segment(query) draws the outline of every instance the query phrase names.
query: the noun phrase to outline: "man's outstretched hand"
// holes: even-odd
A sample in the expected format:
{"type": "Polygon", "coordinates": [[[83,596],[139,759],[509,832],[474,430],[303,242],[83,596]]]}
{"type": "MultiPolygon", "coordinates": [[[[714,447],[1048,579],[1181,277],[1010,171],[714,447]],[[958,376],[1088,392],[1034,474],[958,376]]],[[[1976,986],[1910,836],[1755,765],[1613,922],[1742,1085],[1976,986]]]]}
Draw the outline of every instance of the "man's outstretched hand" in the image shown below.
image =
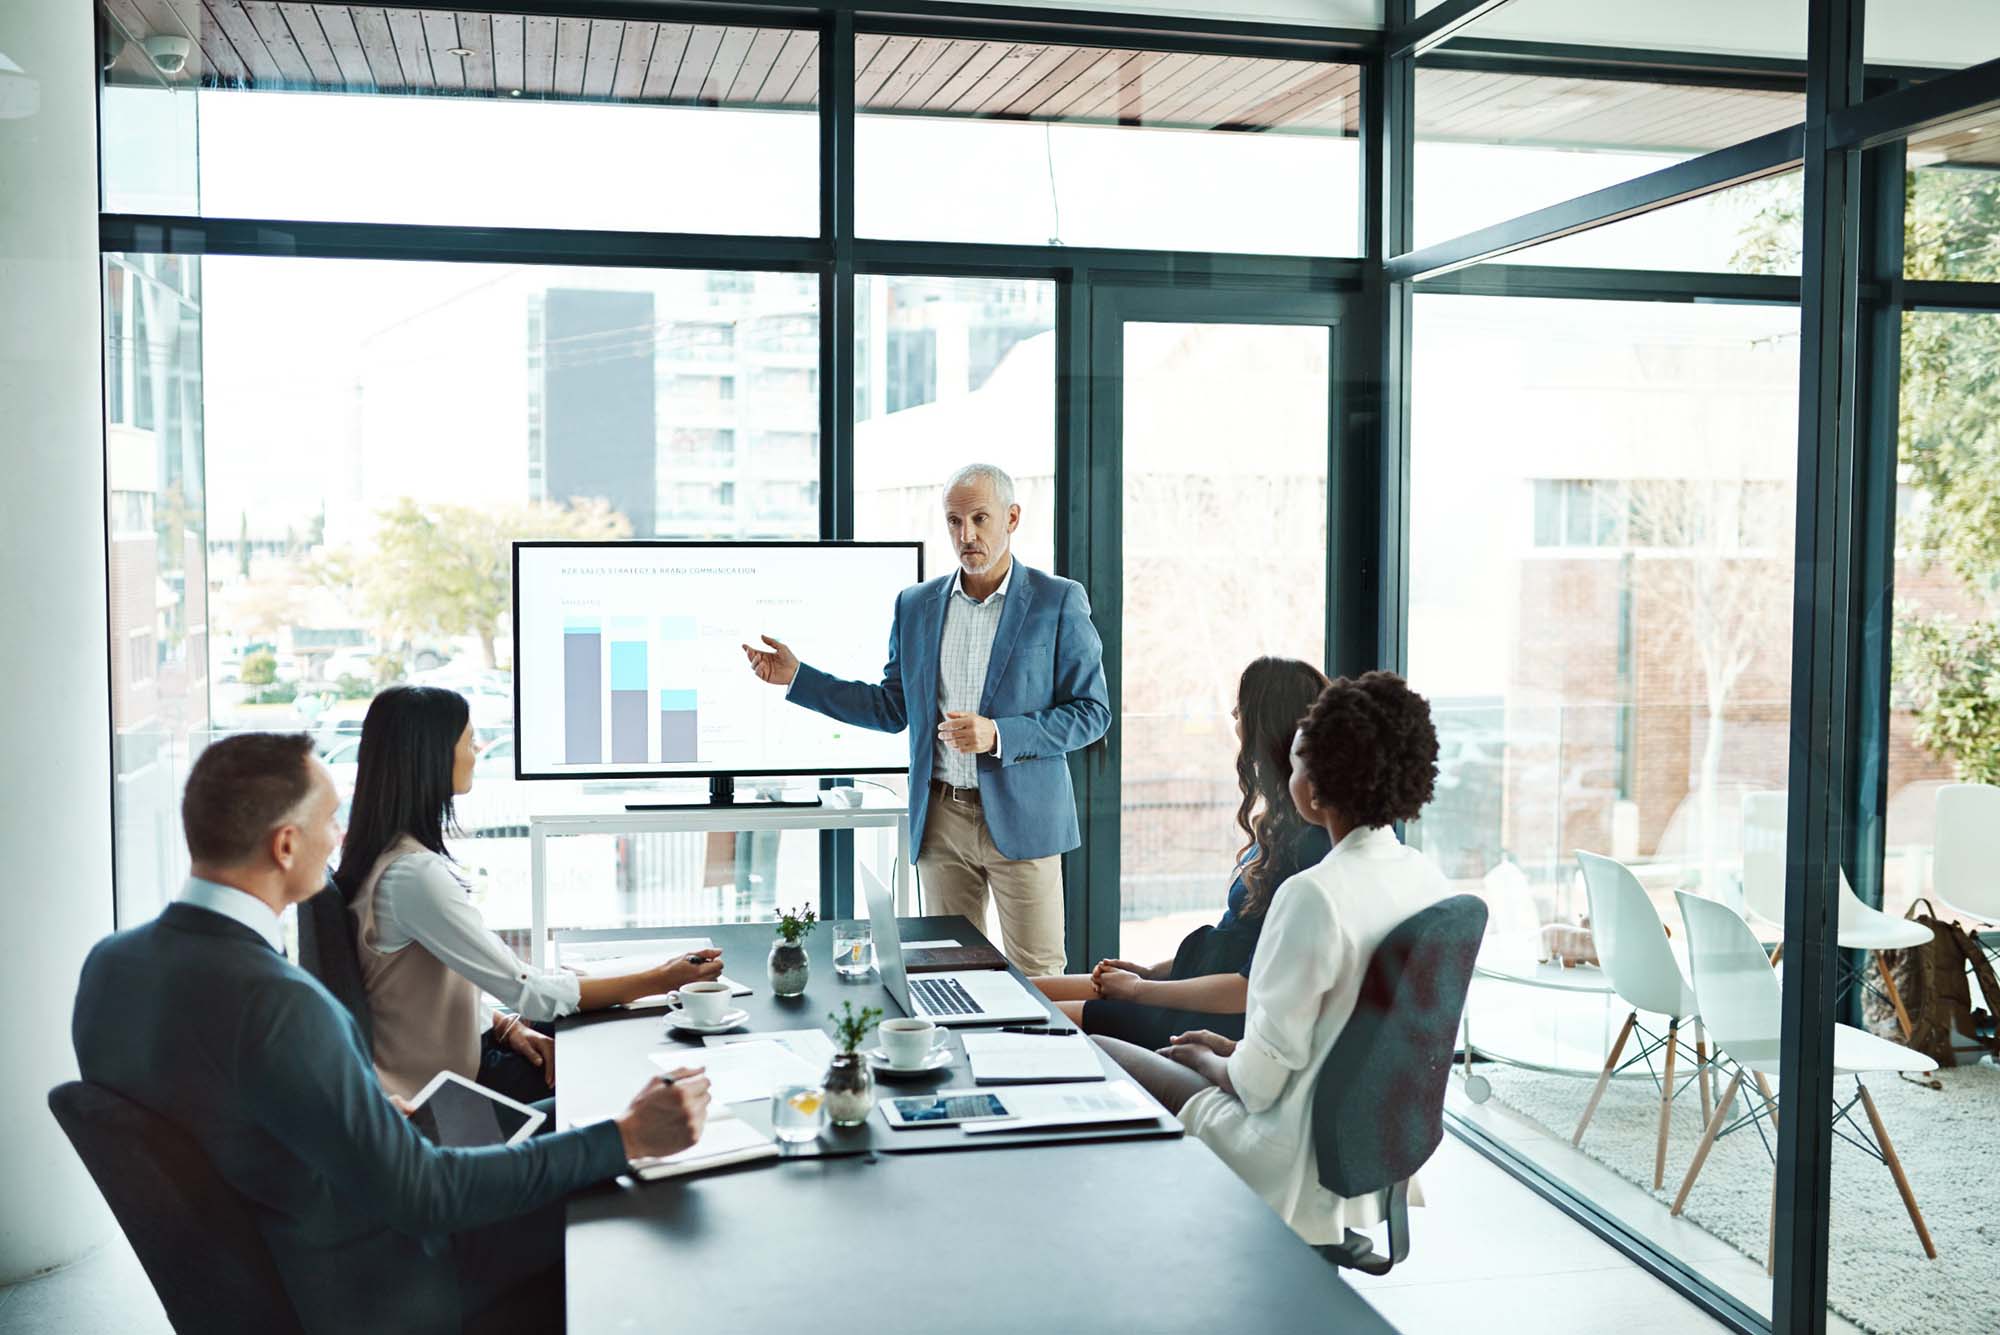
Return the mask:
{"type": "Polygon", "coordinates": [[[766,635],[760,635],[760,639],[769,648],[762,651],[745,643],[742,647],[752,670],[760,680],[773,685],[789,685],[795,678],[800,662],[787,645],[766,635]]]}

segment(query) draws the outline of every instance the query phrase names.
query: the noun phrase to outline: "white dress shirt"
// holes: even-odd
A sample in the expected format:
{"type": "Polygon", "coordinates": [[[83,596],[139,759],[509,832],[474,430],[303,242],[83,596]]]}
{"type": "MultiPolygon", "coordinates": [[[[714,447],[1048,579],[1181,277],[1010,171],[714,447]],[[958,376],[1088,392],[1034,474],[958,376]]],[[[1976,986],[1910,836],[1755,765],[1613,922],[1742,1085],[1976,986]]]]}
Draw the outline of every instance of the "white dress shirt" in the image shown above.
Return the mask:
{"type": "Polygon", "coordinates": [[[228,918],[254,930],[280,955],[284,950],[279,916],[263,901],[245,891],[201,878],[190,876],[179,898],[182,902],[228,918]]]}
{"type": "MultiPolygon", "coordinates": [[[[983,601],[974,600],[964,589],[962,568],[955,577],[947,600],[939,654],[939,724],[948,712],[979,712],[995,639],[1016,565],[1010,555],[1008,569],[997,589],[983,601]]],[[[941,738],[936,741],[934,775],[955,788],[975,788],[979,784],[976,754],[955,750],[941,738]]],[[[994,755],[1000,756],[1000,744],[996,728],[994,755]]]]}
{"type": "Polygon", "coordinates": [[[421,945],[446,966],[531,1021],[550,1020],[578,1009],[581,979],[566,970],[540,970],[520,959],[487,925],[469,899],[469,885],[455,863],[441,855],[423,851],[400,856],[385,869],[374,893],[375,950],[390,955],[412,943],[421,945]]]}
{"type": "MultiPolygon", "coordinates": [[[[1273,898],[1248,981],[1244,1037],[1227,1060],[1235,1097],[1216,1086],[1190,1097],[1180,1114],[1184,1126],[1213,1149],[1309,1244],[1340,1242],[1346,1228],[1365,1229],[1381,1219],[1378,1196],[1350,1200],[1336,1196],[1319,1183],[1312,1131],[1312,1100],[1321,1064],[1355,1009],[1363,977],[1378,945],[1401,921],[1450,894],[1450,887],[1433,863],[1399,841],[1391,827],[1353,830],[1319,863],[1288,878],[1273,898]]],[[[1413,1182],[1411,1203],[1422,1202],[1413,1182]]]]}

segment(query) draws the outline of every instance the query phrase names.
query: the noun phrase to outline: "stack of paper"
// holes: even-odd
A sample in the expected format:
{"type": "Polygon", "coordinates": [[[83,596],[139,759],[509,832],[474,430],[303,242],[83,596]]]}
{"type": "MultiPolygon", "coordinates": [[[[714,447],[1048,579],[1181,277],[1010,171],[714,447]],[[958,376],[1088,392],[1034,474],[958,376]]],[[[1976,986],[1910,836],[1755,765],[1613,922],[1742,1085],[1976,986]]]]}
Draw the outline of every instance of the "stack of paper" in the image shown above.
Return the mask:
{"type": "Polygon", "coordinates": [[[1065,1081],[1098,1081],[1106,1078],[1095,1047],[1080,1031],[1071,1036],[998,1033],[967,1033],[961,1037],[975,1081],[978,1085],[1023,1084],[1065,1081]]]}
{"type": "Polygon", "coordinates": [[[634,1161],[632,1166],[639,1177],[648,1180],[684,1175],[757,1159],[777,1157],[780,1152],[775,1140],[729,1112],[726,1107],[712,1103],[703,1134],[694,1146],[675,1155],[634,1161]]]}
{"type": "Polygon", "coordinates": [[[786,1084],[817,1085],[823,1068],[814,1068],[783,1043],[760,1037],[753,1041],[699,1048],[682,1048],[650,1053],[651,1060],[663,1073],[683,1068],[701,1069],[710,1081],[710,1096],[715,1105],[769,1099],[778,1086],[786,1084]]]}
{"type": "Polygon", "coordinates": [[[824,1071],[831,1062],[836,1051],[831,1040],[824,1031],[818,1028],[754,1033],[711,1035],[704,1039],[705,1044],[712,1047],[751,1042],[774,1041],[780,1043],[815,1070],[824,1071]]]}

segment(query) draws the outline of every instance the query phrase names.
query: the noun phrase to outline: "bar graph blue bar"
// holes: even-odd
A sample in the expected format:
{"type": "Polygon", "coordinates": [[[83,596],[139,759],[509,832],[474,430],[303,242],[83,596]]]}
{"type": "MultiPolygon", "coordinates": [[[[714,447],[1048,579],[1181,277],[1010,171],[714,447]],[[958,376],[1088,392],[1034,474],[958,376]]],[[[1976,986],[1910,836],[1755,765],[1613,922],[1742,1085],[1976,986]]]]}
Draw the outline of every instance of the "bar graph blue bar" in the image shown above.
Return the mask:
{"type": "Polygon", "coordinates": [[[602,674],[602,637],[600,624],[595,618],[565,618],[563,634],[565,762],[571,764],[596,764],[601,762],[603,717],[602,674]]]}
{"type": "Polygon", "coordinates": [[[697,694],[695,690],[660,690],[659,695],[659,713],[662,762],[691,762],[699,760],[697,694]]]}
{"type": "Polygon", "coordinates": [[[610,673],[611,745],[613,763],[647,763],[649,756],[646,710],[648,690],[646,641],[614,640],[611,644],[610,673]]]}

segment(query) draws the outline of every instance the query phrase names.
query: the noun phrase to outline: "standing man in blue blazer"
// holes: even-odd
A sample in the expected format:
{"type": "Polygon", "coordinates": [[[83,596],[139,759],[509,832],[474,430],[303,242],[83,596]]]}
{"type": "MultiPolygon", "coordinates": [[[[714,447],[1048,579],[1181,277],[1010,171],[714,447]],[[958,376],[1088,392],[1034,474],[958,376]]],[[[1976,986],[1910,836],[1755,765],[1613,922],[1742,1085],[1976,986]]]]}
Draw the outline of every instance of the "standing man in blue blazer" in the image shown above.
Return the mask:
{"type": "Polygon", "coordinates": [[[1110,717],[1100,641],[1082,585],[1018,564],[1009,549],[1020,515],[1011,478],[996,466],[975,463],[959,470],[945,486],[945,520],[960,568],[898,594],[883,680],[878,684],[838,679],[801,662],[790,647],[765,635],[764,650],[743,646],[754,673],[766,683],[786,686],[791,701],[856,726],[909,734],[912,849],[929,911],[985,922],[988,892],[998,905],[1004,954],[1027,975],[1057,974],[1066,968],[1061,854],[1080,844],[1079,829],[1066,755],[1104,736],[1110,717]]]}

